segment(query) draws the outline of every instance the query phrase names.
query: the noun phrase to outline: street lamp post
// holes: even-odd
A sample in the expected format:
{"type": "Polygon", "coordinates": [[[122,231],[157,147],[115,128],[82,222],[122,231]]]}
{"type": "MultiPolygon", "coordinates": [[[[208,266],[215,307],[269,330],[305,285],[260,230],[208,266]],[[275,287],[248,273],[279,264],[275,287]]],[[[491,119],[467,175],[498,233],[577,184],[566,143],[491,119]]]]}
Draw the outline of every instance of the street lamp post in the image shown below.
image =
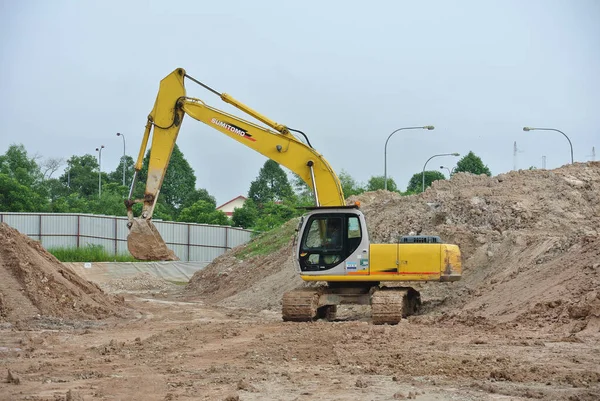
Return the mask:
{"type": "Polygon", "coordinates": [[[423,168],[422,177],[422,192],[424,192],[425,182],[424,174],[427,163],[432,159],[436,157],[447,156],[460,156],[460,154],[458,153],[446,153],[444,154],[437,154],[430,157],[425,163],[423,168]]]}
{"type": "Polygon", "coordinates": [[[102,145],[100,146],[102,147],[96,148],[97,153],[98,151],[99,153],[99,192],[99,199],[101,196],[101,157],[102,149],[106,146],[102,145]]]}
{"type": "Polygon", "coordinates": [[[125,164],[125,158],[126,154],[125,147],[126,146],[125,141],[125,135],[120,133],[115,134],[118,136],[121,136],[123,140],[123,155],[122,159],[123,169],[122,185],[124,186],[126,185],[125,180],[125,169],[126,171],[125,164]]]}
{"type": "Polygon", "coordinates": [[[385,143],[384,150],[384,189],[387,190],[387,145],[389,140],[392,136],[395,133],[402,130],[419,129],[433,130],[435,127],[431,125],[427,125],[429,126],[407,127],[397,129],[390,134],[387,139],[385,143]]]}
{"type": "Polygon", "coordinates": [[[555,131],[560,133],[565,136],[565,137],[568,141],[570,146],[571,160],[571,164],[573,164],[574,163],[573,150],[572,144],[568,136],[563,132],[557,129],[551,128],[547,128],[527,127],[523,127],[523,131],[543,130],[548,131],[555,131]]]}
{"type": "Polygon", "coordinates": [[[451,175],[451,171],[448,167],[444,166],[440,166],[440,169],[446,169],[448,172],[450,178],[451,175]]]}

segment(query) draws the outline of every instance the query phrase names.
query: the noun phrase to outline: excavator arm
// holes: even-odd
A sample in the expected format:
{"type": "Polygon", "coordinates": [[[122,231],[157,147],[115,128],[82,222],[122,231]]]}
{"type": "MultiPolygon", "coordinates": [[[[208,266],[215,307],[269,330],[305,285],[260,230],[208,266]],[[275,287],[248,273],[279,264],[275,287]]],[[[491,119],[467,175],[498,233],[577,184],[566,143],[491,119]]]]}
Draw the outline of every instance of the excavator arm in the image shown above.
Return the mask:
{"type": "Polygon", "coordinates": [[[172,260],[176,257],[166,246],[151,221],[154,209],[183,119],[187,115],[202,122],[296,173],[313,191],[316,206],[344,206],[345,200],[339,179],[327,161],[314,149],[292,135],[289,128],[273,121],[224,93],[219,93],[187,75],[184,69],[178,68],[162,80],[154,107],[149,115],[135,168],[135,172],[128,199],[125,203],[127,207],[130,232],[128,238],[128,247],[133,256],[142,260],[172,260]],[[184,78],[188,78],[216,94],[223,100],[271,128],[272,130],[217,109],[208,105],[201,100],[187,97],[184,84],[184,78]],[[147,146],[152,135],[152,139],[149,159],[147,180],[143,199],[131,199],[137,175],[141,169],[147,146]],[[143,203],[141,218],[135,218],[131,207],[136,203],[143,203]]]}

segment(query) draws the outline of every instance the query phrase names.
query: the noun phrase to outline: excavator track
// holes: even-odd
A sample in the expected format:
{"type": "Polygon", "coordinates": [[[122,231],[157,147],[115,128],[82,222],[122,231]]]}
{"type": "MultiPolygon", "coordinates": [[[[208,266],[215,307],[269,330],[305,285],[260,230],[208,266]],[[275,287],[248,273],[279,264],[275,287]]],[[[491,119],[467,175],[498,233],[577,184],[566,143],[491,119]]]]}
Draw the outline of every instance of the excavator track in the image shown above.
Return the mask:
{"type": "Polygon", "coordinates": [[[383,288],[375,290],[371,296],[371,306],[372,320],[373,324],[398,324],[402,318],[415,313],[420,305],[420,295],[415,289],[402,287],[400,288],[383,288]]]}
{"type": "Polygon", "coordinates": [[[283,297],[282,308],[282,316],[284,321],[295,321],[300,322],[307,321],[311,321],[317,318],[318,305],[320,293],[319,289],[311,288],[305,288],[286,292],[283,297]]]}

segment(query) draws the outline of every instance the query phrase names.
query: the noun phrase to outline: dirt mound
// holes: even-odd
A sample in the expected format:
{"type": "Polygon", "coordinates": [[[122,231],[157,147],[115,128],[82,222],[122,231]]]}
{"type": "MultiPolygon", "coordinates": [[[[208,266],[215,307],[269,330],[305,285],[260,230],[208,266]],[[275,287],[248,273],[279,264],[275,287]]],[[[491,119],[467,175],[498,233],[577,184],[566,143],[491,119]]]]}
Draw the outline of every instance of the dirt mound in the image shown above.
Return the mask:
{"type": "MultiPolygon", "coordinates": [[[[249,245],[242,245],[220,256],[205,268],[195,273],[186,287],[186,294],[191,295],[209,296],[211,302],[219,302],[223,305],[248,308],[255,310],[270,309],[280,309],[282,294],[286,291],[302,286],[303,282],[295,271],[294,267],[292,243],[291,239],[285,246],[275,252],[265,255],[252,256],[240,258],[240,256],[249,245]]],[[[286,224],[279,235],[285,235],[291,238],[298,221],[294,219],[286,224]]]]}
{"type": "MultiPolygon", "coordinates": [[[[417,284],[425,303],[425,312],[450,314],[464,320],[466,315],[495,321],[546,326],[567,325],[570,330],[583,330],[591,321],[596,322],[600,316],[600,162],[589,162],[565,166],[554,170],[522,170],[491,177],[460,173],[445,181],[437,181],[421,195],[405,196],[385,191],[370,192],[348,199],[349,203],[359,199],[373,243],[392,243],[411,232],[441,236],[444,241],[458,244],[462,249],[464,274],[461,282],[417,284]]],[[[276,307],[284,291],[294,286],[302,285],[294,270],[290,244],[279,252],[265,257],[259,256],[241,261],[231,252],[222,256],[192,278],[189,289],[231,305],[261,308],[276,307]]]]}
{"type": "Polygon", "coordinates": [[[83,279],[63,265],[37,242],[30,239],[4,223],[0,223],[0,322],[25,322],[36,316],[72,319],[101,319],[124,312],[122,299],[107,295],[96,285],[83,279]]]}

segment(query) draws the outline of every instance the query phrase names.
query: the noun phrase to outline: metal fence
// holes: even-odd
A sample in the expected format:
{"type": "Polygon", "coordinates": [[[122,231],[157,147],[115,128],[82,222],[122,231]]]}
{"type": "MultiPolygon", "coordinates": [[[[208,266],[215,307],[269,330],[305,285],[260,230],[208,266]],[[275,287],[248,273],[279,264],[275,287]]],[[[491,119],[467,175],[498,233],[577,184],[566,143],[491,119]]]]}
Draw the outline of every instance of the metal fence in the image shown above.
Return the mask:
{"type": "MultiPolygon", "coordinates": [[[[0,212],[0,222],[4,222],[33,239],[40,241],[45,248],[55,248],[59,247],[72,248],[84,247],[88,245],[100,245],[113,254],[128,254],[127,245],[127,238],[128,230],[126,217],[83,214],[39,213],[18,213],[0,212]]],[[[252,232],[248,230],[226,226],[160,221],[152,220],[166,243],[182,261],[211,261],[229,249],[249,241],[252,232]]]]}

